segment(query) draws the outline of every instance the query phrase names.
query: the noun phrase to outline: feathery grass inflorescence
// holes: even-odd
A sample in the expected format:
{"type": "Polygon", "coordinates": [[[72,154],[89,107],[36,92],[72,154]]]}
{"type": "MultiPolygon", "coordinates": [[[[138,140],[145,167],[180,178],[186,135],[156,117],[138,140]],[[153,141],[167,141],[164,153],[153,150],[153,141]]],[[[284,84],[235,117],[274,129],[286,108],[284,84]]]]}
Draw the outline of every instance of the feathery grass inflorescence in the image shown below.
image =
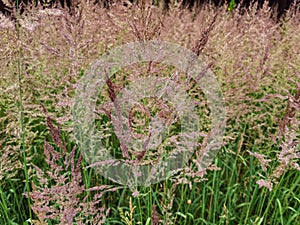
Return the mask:
{"type": "Polygon", "coordinates": [[[35,166],[37,176],[33,184],[33,191],[28,194],[33,203],[31,207],[41,223],[50,222],[50,221],[61,224],[104,224],[109,211],[110,210],[105,207],[103,199],[106,192],[116,191],[117,189],[109,185],[104,185],[86,188],[83,183],[82,176],[82,168],[81,168],[83,157],[74,146],[69,153],[61,137],[60,128],[54,126],[49,116],[47,116],[47,124],[50,130],[50,133],[53,140],[58,149],[55,148],[46,141],[45,140],[44,147],[45,160],[49,167],[44,170],[35,166]]]}

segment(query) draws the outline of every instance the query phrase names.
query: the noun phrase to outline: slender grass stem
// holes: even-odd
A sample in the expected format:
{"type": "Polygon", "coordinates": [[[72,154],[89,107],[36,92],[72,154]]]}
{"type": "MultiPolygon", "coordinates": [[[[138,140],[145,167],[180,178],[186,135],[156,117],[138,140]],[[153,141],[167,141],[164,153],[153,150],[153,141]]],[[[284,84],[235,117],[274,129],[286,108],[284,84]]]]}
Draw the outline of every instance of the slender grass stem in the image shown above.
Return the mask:
{"type": "MultiPolygon", "coordinates": [[[[22,82],[23,78],[22,73],[22,47],[18,46],[17,70],[18,83],[19,89],[19,97],[18,108],[20,117],[21,135],[21,140],[20,151],[22,151],[23,155],[23,166],[25,177],[26,178],[25,185],[28,197],[27,196],[27,201],[30,219],[32,219],[32,217],[31,204],[29,196],[30,191],[29,180],[27,164],[26,143],[25,145],[25,130],[24,117],[23,96],[23,89],[22,82]]],[[[18,40],[19,41],[21,42],[20,31],[20,26],[17,21],[17,26],[16,24],[18,40]]]]}

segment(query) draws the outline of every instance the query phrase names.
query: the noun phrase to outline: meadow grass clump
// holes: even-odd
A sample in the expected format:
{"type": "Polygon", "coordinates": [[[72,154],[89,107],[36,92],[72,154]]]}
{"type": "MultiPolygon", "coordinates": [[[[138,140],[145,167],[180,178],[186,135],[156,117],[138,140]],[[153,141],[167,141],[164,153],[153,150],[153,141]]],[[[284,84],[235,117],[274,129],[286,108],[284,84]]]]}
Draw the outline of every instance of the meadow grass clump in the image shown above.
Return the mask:
{"type": "MultiPolygon", "coordinates": [[[[143,1],[129,6],[114,4],[108,9],[83,1],[71,13],[63,9],[45,9],[34,7],[27,10],[12,21],[0,15],[0,71],[2,78],[0,82],[0,155],[2,160],[0,164],[0,224],[208,224],[297,224],[300,219],[299,129],[300,37],[299,11],[295,5],[279,23],[270,17],[270,10],[266,6],[258,11],[253,7],[242,13],[235,9],[228,12],[226,7],[205,6],[196,10],[185,10],[174,6],[167,11],[151,5],[143,1]],[[196,101],[204,136],[199,137],[198,150],[183,170],[164,180],[146,187],[124,187],[100,176],[82,156],[73,134],[72,111],[77,83],[99,57],[114,47],[135,41],[147,41],[152,39],[173,42],[192,50],[214,73],[220,84],[226,106],[227,120],[224,142],[212,165],[201,171],[201,151],[205,146],[209,131],[211,119],[206,100],[199,85],[192,82],[184,86],[187,93],[196,101]]],[[[153,76],[170,77],[180,84],[184,83],[186,75],[172,67],[152,62],[133,65],[116,72],[108,79],[99,97],[95,112],[96,127],[103,137],[103,142],[115,157],[141,164],[152,163],[160,154],[172,151],[172,146],[167,143],[156,152],[145,152],[141,155],[122,147],[111,125],[112,105],[116,96],[129,84],[139,79],[153,76]]],[[[172,115],[172,104],[153,98],[144,98],[132,111],[131,120],[132,128],[139,137],[147,134],[145,126],[157,112],[162,119],[172,115]]],[[[180,122],[171,124],[170,134],[177,135],[180,131],[180,122]]]]}
{"type": "Polygon", "coordinates": [[[102,203],[104,192],[112,192],[118,190],[108,185],[103,185],[86,188],[83,179],[81,166],[83,157],[81,153],[74,146],[70,152],[67,148],[66,143],[62,140],[60,128],[54,126],[49,116],[47,116],[47,124],[50,130],[51,137],[58,148],[57,150],[45,140],[44,147],[45,160],[49,167],[49,168],[40,169],[39,167],[35,167],[37,175],[32,185],[32,190],[27,197],[31,199],[32,203],[31,207],[38,218],[34,223],[38,223],[47,224],[51,223],[56,224],[104,224],[109,211],[102,203]]]}

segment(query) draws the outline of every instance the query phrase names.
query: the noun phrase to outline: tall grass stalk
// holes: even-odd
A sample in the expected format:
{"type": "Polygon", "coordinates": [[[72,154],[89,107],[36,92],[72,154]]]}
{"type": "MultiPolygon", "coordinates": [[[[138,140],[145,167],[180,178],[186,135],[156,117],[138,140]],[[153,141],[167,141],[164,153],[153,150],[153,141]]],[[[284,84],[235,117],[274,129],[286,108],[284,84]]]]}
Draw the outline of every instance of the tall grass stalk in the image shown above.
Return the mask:
{"type": "MultiPolygon", "coordinates": [[[[25,130],[24,117],[23,96],[23,87],[22,83],[23,81],[22,72],[23,74],[22,67],[22,61],[23,57],[22,53],[22,49],[21,28],[18,22],[16,22],[16,25],[17,39],[19,42],[17,46],[18,50],[17,51],[17,76],[18,80],[19,96],[19,102],[17,103],[19,111],[20,121],[21,130],[21,134],[20,151],[22,151],[23,159],[23,166],[25,178],[25,187],[27,194],[28,196],[30,192],[30,183],[28,174],[27,161],[27,156],[26,149],[27,147],[25,143],[25,130]]],[[[32,220],[31,202],[30,198],[27,198],[27,200],[29,215],[30,220],[32,220]]],[[[16,15],[17,20],[20,19],[20,15],[18,9],[16,15]]]]}

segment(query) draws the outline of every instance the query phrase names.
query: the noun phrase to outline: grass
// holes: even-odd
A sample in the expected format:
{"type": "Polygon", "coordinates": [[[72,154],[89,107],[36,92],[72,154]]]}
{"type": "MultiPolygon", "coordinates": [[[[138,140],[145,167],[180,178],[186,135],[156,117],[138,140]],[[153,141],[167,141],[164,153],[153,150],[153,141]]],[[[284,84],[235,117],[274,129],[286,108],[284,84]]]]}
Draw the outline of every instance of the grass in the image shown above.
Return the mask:
{"type": "MultiPolygon", "coordinates": [[[[82,1],[72,15],[63,10],[28,9],[27,14],[19,15],[17,26],[5,18],[1,18],[0,69],[3,78],[0,82],[0,156],[0,224],[207,224],[265,224],[298,225],[300,220],[299,126],[300,38],[299,12],[290,11],[280,24],[271,18],[267,7],[259,11],[253,8],[241,15],[235,10],[205,6],[198,13],[171,7],[168,12],[146,4],[128,6],[116,5],[108,10],[82,1]],[[99,175],[81,155],[80,146],[76,144],[73,129],[72,112],[77,82],[101,55],[116,46],[135,41],[145,41],[154,39],[174,42],[192,50],[210,66],[220,84],[226,105],[227,121],[223,145],[211,166],[201,171],[197,165],[200,156],[197,152],[187,164],[184,172],[180,172],[160,182],[146,187],[126,186],[119,185],[99,175]]],[[[108,103],[105,113],[99,105],[113,99],[113,93],[117,94],[124,87],[139,78],[149,76],[168,76],[175,73],[174,68],[151,62],[125,68],[112,76],[111,82],[99,95],[96,115],[97,129],[103,137],[103,142],[117,158],[124,158],[124,152],[110,122],[111,111],[108,103]]],[[[132,119],[137,134],[144,135],[143,121],[149,122],[150,116],[160,111],[165,117],[172,106],[155,98],[141,100],[132,119]],[[150,108],[148,116],[146,108],[150,108]]],[[[207,134],[210,123],[210,114],[207,104],[198,104],[199,116],[203,126],[203,132],[207,134]]],[[[200,87],[194,82],[187,91],[189,96],[200,103],[206,103],[200,87]]],[[[172,145],[163,147],[154,153],[145,152],[141,162],[148,163],[162,153],[168,154],[172,145]]],[[[180,123],[173,123],[172,134],[177,135],[180,131],[180,123]]],[[[179,83],[186,79],[186,75],[179,72],[179,83]]],[[[129,150],[130,159],[140,158],[129,150]]],[[[205,143],[205,137],[199,140],[205,143]]]]}

